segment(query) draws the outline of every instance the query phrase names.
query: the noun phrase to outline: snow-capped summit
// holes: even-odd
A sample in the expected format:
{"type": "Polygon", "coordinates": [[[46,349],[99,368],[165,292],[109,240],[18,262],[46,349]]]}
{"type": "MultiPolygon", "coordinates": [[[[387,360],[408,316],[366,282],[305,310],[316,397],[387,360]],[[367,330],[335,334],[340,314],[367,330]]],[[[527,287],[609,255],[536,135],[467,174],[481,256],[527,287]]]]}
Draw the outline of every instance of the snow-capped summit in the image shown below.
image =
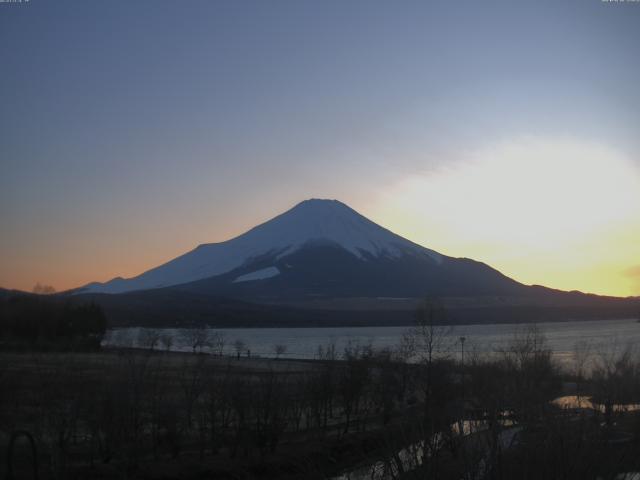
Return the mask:
{"type": "Polygon", "coordinates": [[[302,249],[313,245],[332,246],[345,250],[358,259],[365,262],[378,258],[390,259],[408,256],[418,256],[436,265],[442,262],[443,257],[436,252],[420,246],[401,237],[367,219],[346,205],[336,200],[311,199],[302,202],[284,213],[230,240],[219,243],[202,244],[193,250],[162,265],[147,271],[136,277],[128,279],[117,278],[105,283],[93,283],[83,287],[82,292],[115,293],[146,289],[151,289],[183,284],[221,275],[252,263],[259,259],[270,258],[270,264],[235,278],[236,283],[274,277],[280,273],[275,265],[277,261],[302,249]]]}
{"type": "Polygon", "coordinates": [[[309,242],[315,241],[333,243],[347,250],[360,258],[367,254],[376,257],[381,255],[398,256],[409,250],[427,252],[438,262],[440,255],[411,242],[374,223],[346,205],[336,200],[311,199],[302,202],[286,212],[236,238],[232,242],[241,242],[262,248],[282,249],[279,257],[292,252],[309,242]]]}

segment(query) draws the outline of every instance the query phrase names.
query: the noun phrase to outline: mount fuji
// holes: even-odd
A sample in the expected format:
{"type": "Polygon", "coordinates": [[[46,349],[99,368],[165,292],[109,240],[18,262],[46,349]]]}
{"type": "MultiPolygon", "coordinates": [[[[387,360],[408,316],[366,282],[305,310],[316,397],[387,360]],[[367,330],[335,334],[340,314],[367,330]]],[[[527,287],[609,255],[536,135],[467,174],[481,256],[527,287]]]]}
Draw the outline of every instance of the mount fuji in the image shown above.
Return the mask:
{"type": "Polygon", "coordinates": [[[408,297],[432,294],[444,295],[513,294],[523,286],[484,264],[466,259],[451,258],[412,242],[374,223],[339,201],[313,199],[302,202],[286,212],[228,241],[202,245],[168,262],[130,279],[116,278],[105,283],[91,283],[78,291],[84,293],[118,293],[171,287],[203,293],[214,293],[255,299],[259,297],[296,297],[393,296],[408,297]]]}
{"type": "Polygon", "coordinates": [[[103,306],[112,325],[158,325],[212,324],[222,326],[302,326],[411,324],[417,302],[427,296],[441,297],[447,309],[449,321],[456,323],[544,321],[572,318],[624,318],[637,311],[636,301],[554,290],[543,287],[523,285],[485,264],[466,258],[453,258],[416,244],[374,223],[339,201],[311,199],[300,203],[284,213],[228,241],[201,245],[178,257],[132,278],[117,278],[104,283],[92,283],[70,292],[78,300],[89,299],[103,306]]]}

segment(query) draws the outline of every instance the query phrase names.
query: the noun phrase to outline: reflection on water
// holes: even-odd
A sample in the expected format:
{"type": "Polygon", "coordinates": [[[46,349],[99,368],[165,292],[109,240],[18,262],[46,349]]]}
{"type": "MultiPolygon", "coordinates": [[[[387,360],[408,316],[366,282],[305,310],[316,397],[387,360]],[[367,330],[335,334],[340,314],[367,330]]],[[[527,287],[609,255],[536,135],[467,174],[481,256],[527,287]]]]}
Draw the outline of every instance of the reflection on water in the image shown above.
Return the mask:
{"type": "Polygon", "coordinates": [[[615,480],[640,480],[640,472],[625,472],[627,473],[618,474],[615,478],[615,480]]]}
{"type": "MultiPolygon", "coordinates": [[[[597,411],[603,413],[605,412],[605,408],[604,404],[596,403],[592,401],[591,397],[570,395],[572,396],[564,396],[557,398],[550,403],[560,408],[567,409],[581,409],[597,411]]],[[[640,404],[613,404],[613,412],[620,413],[640,410],[640,404]]]]}
{"type": "MultiPolygon", "coordinates": [[[[387,461],[378,461],[363,465],[332,478],[331,480],[384,480],[397,478],[404,472],[408,472],[418,469],[423,463],[425,456],[425,446],[427,450],[426,455],[428,457],[430,452],[434,452],[443,447],[446,439],[442,433],[436,433],[426,445],[422,442],[417,442],[389,455],[387,461]]],[[[461,431],[463,436],[468,436],[489,430],[489,423],[483,420],[465,420],[450,425],[450,435],[459,436],[461,431]]],[[[501,449],[507,449],[517,444],[517,435],[521,429],[510,419],[505,419],[498,422],[502,428],[498,436],[498,440],[501,449]]]]}
{"type": "MultiPolygon", "coordinates": [[[[406,447],[393,454],[387,455],[388,459],[365,464],[332,478],[332,480],[385,480],[399,477],[402,472],[407,472],[418,469],[424,460],[425,445],[421,442],[417,442],[406,447]]],[[[510,412],[503,412],[504,416],[499,422],[501,429],[498,438],[501,449],[506,450],[516,445],[518,441],[518,433],[522,430],[514,421],[508,418],[510,412]]],[[[572,395],[560,397],[550,403],[561,408],[574,409],[578,408],[604,412],[604,405],[593,402],[590,397],[572,395]]],[[[449,426],[451,435],[464,437],[487,431],[490,427],[486,420],[465,420],[449,426]]],[[[428,443],[427,454],[431,451],[435,451],[442,447],[446,439],[442,433],[436,433],[428,443]]],[[[626,412],[640,410],[640,404],[614,404],[613,408],[614,412],[626,412]]],[[[615,480],[640,480],[640,472],[630,472],[617,475],[615,480]]]]}

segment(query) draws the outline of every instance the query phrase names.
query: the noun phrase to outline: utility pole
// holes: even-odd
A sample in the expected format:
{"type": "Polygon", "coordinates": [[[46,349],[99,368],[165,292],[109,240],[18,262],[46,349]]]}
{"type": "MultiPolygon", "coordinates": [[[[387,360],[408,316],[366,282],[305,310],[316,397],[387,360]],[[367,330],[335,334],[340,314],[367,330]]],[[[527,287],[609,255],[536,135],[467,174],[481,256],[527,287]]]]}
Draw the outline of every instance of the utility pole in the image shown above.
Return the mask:
{"type": "Polygon", "coordinates": [[[461,348],[461,381],[462,415],[462,419],[464,422],[465,410],[465,394],[464,383],[465,379],[464,364],[464,346],[466,339],[464,335],[459,337],[461,348]]]}

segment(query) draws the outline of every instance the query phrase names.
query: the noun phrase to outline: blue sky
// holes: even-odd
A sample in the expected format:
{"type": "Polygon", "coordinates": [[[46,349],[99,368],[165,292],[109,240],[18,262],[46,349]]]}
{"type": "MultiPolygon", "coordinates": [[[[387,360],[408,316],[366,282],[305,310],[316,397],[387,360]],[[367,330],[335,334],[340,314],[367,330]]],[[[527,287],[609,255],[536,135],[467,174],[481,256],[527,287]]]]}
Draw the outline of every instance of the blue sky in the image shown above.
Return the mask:
{"type": "MultiPolygon", "coordinates": [[[[150,1],[34,0],[0,5],[0,162],[0,217],[5,227],[0,242],[0,285],[26,288],[38,281],[64,288],[117,275],[133,275],[203,242],[224,240],[308,197],[336,197],[401,234],[409,235],[406,224],[393,224],[403,212],[389,212],[388,196],[403,196],[398,185],[449,168],[463,168],[468,158],[518,138],[536,138],[545,146],[553,142],[603,146],[632,165],[631,175],[640,171],[640,2],[611,3],[598,0],[513,2],[347,1],[150,1]]],[[[411,239],[450,254],[471,256],[444,226],[439,238],[424,232],[411,239]]],[[[504,261],[480,250],[481,259],[502,268],[504,261]]],[[[427,205],[424,214],[413,222],[429,218],[427,205]]]]}

